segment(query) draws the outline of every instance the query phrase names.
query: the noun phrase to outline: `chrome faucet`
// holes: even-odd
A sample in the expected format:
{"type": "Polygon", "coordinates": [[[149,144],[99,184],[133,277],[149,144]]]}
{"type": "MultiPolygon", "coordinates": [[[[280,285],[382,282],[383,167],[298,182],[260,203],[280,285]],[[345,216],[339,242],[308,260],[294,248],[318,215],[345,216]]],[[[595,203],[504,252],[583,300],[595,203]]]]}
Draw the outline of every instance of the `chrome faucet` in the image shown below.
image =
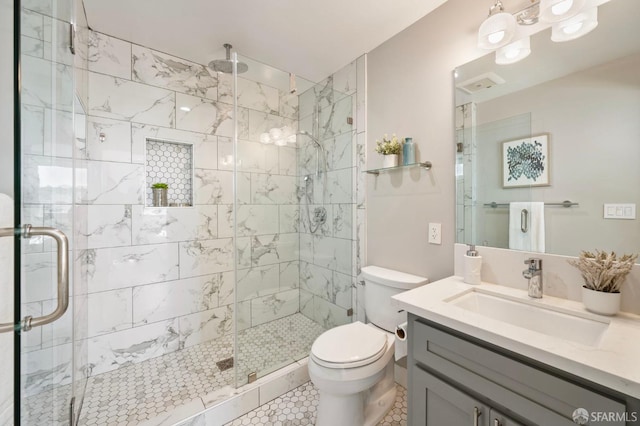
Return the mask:
{"type": "Polygon", "coordinates": [[[525,265],[528,265],[528,269],[524,270],[522,274],[528,281],[528,296],[532,298],[542,298],[543,292],[542,260],[537,258],[530,258],[524,261],[525,265]]]}

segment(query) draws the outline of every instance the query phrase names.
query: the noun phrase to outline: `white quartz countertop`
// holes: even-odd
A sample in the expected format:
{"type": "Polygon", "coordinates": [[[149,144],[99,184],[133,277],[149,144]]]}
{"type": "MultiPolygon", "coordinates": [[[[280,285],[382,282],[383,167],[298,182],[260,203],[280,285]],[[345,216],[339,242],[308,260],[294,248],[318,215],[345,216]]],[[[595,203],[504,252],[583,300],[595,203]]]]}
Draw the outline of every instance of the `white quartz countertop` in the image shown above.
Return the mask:
{"type": "Polygon", "coordinates": [[[611,317],[593,314],[587,311],[580,302],[548,296],[538,299],[529,298],[526,291],[488,283],[473,285],[465,284],[461,277],[452,276],[391,297],[393,305],[408,312],[538,361],[636,398],[640,399],[640,316],[624,313],[611,317]],[[567,313],[573,313],[584,318],[592,319],[609,324],[599,341],[593,346],[579,343],[534,331],[499,320],[456,306],[448,301],[473,290],[507,297],[531,305],[567,313]]]}

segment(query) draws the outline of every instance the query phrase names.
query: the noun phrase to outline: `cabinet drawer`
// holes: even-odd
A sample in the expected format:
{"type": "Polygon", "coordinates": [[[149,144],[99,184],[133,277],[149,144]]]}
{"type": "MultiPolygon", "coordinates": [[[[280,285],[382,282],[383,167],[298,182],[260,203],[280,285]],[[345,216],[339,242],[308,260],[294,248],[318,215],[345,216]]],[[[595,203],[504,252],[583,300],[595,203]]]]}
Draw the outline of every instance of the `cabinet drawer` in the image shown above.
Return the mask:
{"type": "MultiPolygon", "coordinates": [[[[563,379],[500,353],[447,333],[431,326],[412,316],[410,321],[411,345],[411,354],[414,362],[424,368],[438,373],[465,388],[479,393],[510,412],[522,413],[509,398],[514,397],[529,401],[561,415],[564,419],[571,419],[575,409],[584,408],[591,412],[596,411],[625,413],[625,404],[611,398],[563,379]]],[[[605,423],[609,425],[624,425],[624,421],[605,423]]]]}
{"type": "MultiPolygon", "coordinates": [[[[411,426],[417,425],[436,426],[470,426],[474,425],[483,426],[524,426],[525,423],[519,423],[501,413],[491,406],[481,402],[467,393],[423,370],[419,367],[415,367],[411,377],[412,381],[409,422],[411,426]]],[[[573,422],[556,413],[552,412],[529,401],[525,400],[518,404],[519,414],[528,425],[534,424],[548,426],[576,426],[573,422]]]]}

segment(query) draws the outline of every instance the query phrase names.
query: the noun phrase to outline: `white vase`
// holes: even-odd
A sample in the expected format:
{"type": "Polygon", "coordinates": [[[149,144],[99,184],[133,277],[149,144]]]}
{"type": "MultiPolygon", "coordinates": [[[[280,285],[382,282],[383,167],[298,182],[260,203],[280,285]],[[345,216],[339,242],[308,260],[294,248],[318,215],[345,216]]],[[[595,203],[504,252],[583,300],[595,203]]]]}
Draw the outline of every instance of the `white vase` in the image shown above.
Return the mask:
{"type": "Polygon", "coordinates": [[[383,168],[395,167],[398,166],[398,155],[396,154],[390,154],[388,155],[383,155],[383,168]]]}
{"type": "Polygon", "coordinates": [[[620,311],[621,293],[612,293],[596,291],[583,287],[582,290],[582,300],[585,307],[588,310],[595,313],[605,315],[615,315],[620,311]]]}

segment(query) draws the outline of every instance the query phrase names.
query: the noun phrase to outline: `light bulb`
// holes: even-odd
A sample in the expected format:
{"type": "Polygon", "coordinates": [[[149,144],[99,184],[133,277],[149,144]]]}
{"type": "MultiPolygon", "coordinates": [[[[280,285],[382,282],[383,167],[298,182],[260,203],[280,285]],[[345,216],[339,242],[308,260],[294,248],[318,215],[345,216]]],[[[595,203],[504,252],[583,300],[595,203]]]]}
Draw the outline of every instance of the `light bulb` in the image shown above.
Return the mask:
{"type": "Polygon", "coordinates": [[[578,22],[573,24],[563,27],[563,32],[568,35],[573,34],[577,32],[582,28],[584,23],[582,22],[578,22]]]}
{"type": "Polygon", "coordinates": [[[507,44],[512,40],[515,34],[517,24],[516,19],[512,14],[504,12],[493,14],[482,23],[478,31],[478,47],[485,49],[491,50],[502,47],[507,44]]]}
{"type": "Polygon", "coordinates": [[[504,31],[498,31],[488,35],[488,41],[492,44],[496,44],[503,40],[505,33],[504,31]]]}
{"type": "Polygon", "coordinates": [[[571,8],[573,4],[573,0],[565,0],[553,5],[551,8],[552,13],[555,15],[562,15],[568,12],[570,8],[571,8]]]}
{"type": "Polygon", "coordinates": [[[282,130],[279,128],[272,128],[269,132],[269,136],[275,141],[282,139],[282,130]]]}
{"type": "Polygon", "coordinates": [[[505,52],[505,57],[509,59],[513,59],[517,57],[520,51],[520,49],[516,49],[515,48],[511,49],[507,49],[505,52]]]}
{"type": "Polygon", "coordinates": [[[269,133],[262,133],[260,136],[260,142],[264,144],[268,144],[271,143],[271,139],[269,133]]]}
{"type": "Polygon", "coordinates": [[[501,48],[496,51],[496,64],[503,65],[515,63],[527,57],[531,53],[530,42],[530,37],[525,37],[501,48]]]}
{"type": "Polygon", "coordinates": [[[585,9],[588,0],[540,0],[539,7],[540,11],[539,16],[540,21],[548,23],[557,23],[571,18],[585,9]]]}

